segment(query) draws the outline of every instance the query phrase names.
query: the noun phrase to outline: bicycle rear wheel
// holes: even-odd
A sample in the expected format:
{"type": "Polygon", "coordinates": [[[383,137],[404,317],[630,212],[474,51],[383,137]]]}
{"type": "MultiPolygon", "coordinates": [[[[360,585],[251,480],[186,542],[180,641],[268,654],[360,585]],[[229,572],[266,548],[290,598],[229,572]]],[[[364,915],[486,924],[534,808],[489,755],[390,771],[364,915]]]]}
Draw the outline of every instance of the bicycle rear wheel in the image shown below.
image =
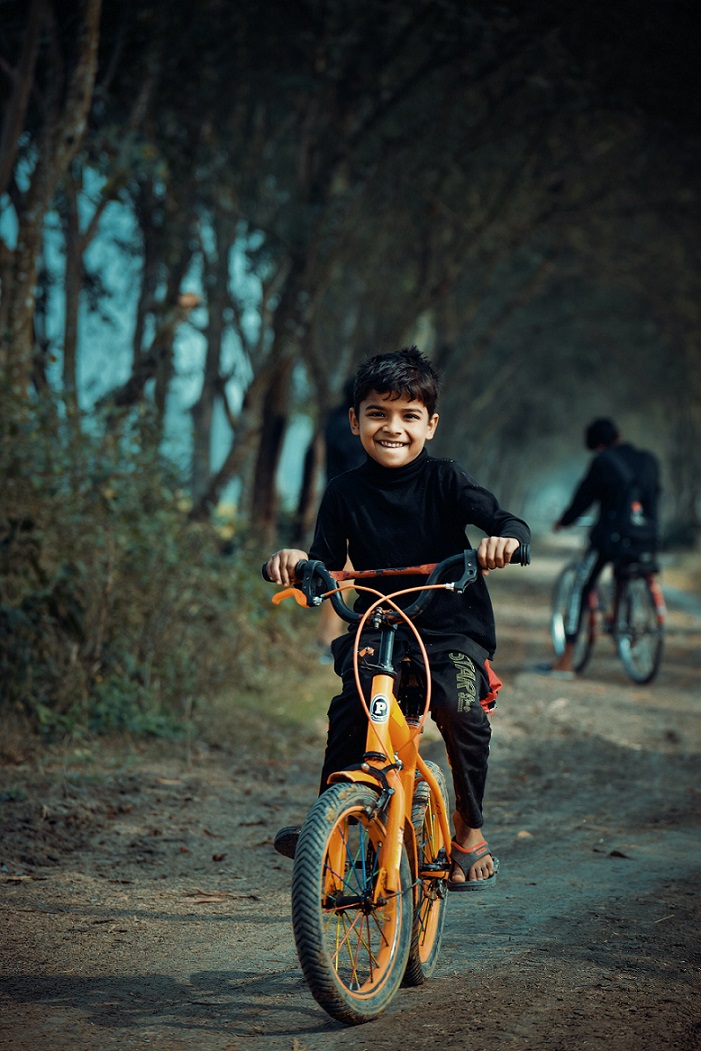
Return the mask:
{"type": "Polygon", "coordinates": [[[615,627],[615,640],[620,658],[627,673],[634,682],[641,684],[649,683],[656,675],[662,659],[664,628],[658,617],[656,603],[647,581],[642,577],[635,577],[622,584],[615,627]]]}
{"type": "MultiPolygon", "coordinates": [[[[578,564],[574,561],[564,568],[557,579],[553,590],[551,620],[551,635],[554,651],[558,657],[564,653],[566,639],[565,622],[567,611],[576,580],[578,564]]],[[[590,659],[594,643],[594,627],[591,609],[582,606],[580,610],[579,624],[572,664],[575,672],[581,672],[590,659]]]]}
{"type": "Polygon", "coordinates": [[[314,998],[329,1015],[348,1024],[359,1024],[375,1018],[387,1007],[400,985],[405,970],[411,942],[413,885],[405,848],[402,852],[400,885],[396,893],[389,895],[378,894],[378,854],[385,837],[385,827],[376,811],[377,795],[369,786],[337,783],[324,792],[312,807],[303,826],[296,849],[292,888],[292,916],[295,941],[302,970],[314,998]]]}
{"type": "MultiPolygon", "coordinates": [[[[420,779],[415,787],[412,810],[412,820],[417,840],[418,881],[412,932],[411,947],[403,982],[407,986],[415,986],[423,983],[435,970],[440,950],[446,913],[447,897],[446,879],[437,876],[436,870],[445,866],[450,848],[445,842],[429,787],[426,781],[420,779]]],[[[447,808],[448,790],[443,772],[435,763],[428,761],[426,765],[430,768],[438,783],[443,799],[443,808],[447,808]]]]}

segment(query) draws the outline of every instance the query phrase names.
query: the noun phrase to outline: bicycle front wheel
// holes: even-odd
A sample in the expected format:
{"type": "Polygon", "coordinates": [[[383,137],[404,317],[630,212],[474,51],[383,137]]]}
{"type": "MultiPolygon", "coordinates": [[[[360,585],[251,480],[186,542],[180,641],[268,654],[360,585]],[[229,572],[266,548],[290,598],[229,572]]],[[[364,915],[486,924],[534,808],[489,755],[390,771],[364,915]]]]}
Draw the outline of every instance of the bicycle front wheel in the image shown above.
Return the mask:
{"type": "MultiPolygon", "coordinates": [[[[551,636],[554,650],[557,656],[561,656],[564,652],[566,639],[565,626],[567,612],[576,581],[578,564],[574,561],[564,568],[557,579],[553,590],[551,618],[551,636]]],[[[590,659],[594,643],[594,628],[591,611],[583,606],[580,610],[579,624],[572,663],[574,670],[579,673],[586,665],[590,659]]]]}
{"type": "MultiPolygon", "coordinates": [[[[407,986],[415,986],[423,983],[435,970],[440,950],[446,913],[447,897],[447,880],[436,873],[445,867],[451,846],[445,842],[428,783],[419,779],[414,790],[412,817],[417,845],[418,878],[410,952],[403,983],[407,986]]],[[[427,765],[437,780],[443,798],[442,807],[447,808],[448,791],[444,775],[438,764],[428,761],[427,765]]]]}
{"type": "Polygon", "coordinates": [[[659,620],[654,597],[646,580],[642,577],[629,579],[623,584],[619,599],[615,631],[615,640],[619,655],[627,674],[635,683],[644,684],[650,682],[656,675],[661,662],[663,646],[663,625],[659,620]]]}
{"type": "Polygon", "coordinates": [[[385,827],[376,809],[377,795],[369,786],[339,783],[326,790],[312,807],[303,826],[296,849],[292,888],[292,920],[297,951],[303,973],[314,998],[329,1015],[348,1024],[359,1024],[375,1018],[387,1007],[400,985],[405,970],[411,942],[413,893],[406,849],[402,851],[400,884],[395,894],[383,894],[378,886],[380,871],[378,855],[385,838],[385,827]]]}

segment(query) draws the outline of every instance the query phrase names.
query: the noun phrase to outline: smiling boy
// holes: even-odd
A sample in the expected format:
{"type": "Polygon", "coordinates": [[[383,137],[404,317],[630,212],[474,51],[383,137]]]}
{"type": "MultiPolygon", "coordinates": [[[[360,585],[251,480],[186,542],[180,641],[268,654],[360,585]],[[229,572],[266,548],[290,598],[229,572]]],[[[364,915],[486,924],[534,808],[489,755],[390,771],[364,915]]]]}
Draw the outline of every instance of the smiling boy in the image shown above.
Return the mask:
{"type": "MultiPolygon", "coordinates": [[[[349,422],[367,454],[366,463],[331,480],[324,493],[309,554],[297,549],[284,549],[272,555],[265,566],[270,580],[288,586],[294,583],[296,563],[305,558],[319,559],[331,570],[342,569],[348,558],[356,570],[438,562],[471,546],[465,528],[472,524],[486,534],[478,546],[478,560],[484,572],[506,566],[519,545],[531,542],[528,525],[500,507],[495,497],[452,460],[429,457],[424,446],[436,433],[439,379],[432,365],[415,346],[369,359],[358,371],[349,422]]],[[[450,890],[479,890],[494,883],[499,865],[484,837],[482,809],[491,732],[487,711],[494,706],[494,687],[488,664],[496,647],[493,612],[485,582],[481,576],[462,596],[438,591],[416,624],[428,653],[433,689],[430,713],[444,739],[453,777],[456,803],[450,890]]],[[[366,719],[357,695],[352,662],[353,628],[333,642],[334,665],[343,689],[330,703],[328,737],[321,778],[323,792],[330,774],[360,760],[365,747],[366,719]]],[[[399,626],[395,648],[396,666],[407,655],[421,668],[423,663],[418,646],[408,628],[399,626]]],[[[385,593],[422,584],[422,578],[378,578],[373,586],[385,593]]],[[[280,853],[293,857],[298,829],[283,829],[274,842],[280,853]]],[[[354,608],[362,613],[374,599],[361,591],[354,608]]],[[[370,672],[360,674],[367,687],[370,672]]],[[[372,632],[365,645],[372,646],[372,632]]]]}

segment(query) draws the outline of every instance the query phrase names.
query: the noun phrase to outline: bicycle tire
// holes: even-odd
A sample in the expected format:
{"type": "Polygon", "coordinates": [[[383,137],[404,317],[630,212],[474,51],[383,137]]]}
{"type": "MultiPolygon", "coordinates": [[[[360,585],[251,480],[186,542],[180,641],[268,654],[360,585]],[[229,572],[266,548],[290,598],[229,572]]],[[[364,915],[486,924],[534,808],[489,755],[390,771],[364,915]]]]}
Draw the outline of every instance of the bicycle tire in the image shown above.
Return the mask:
{"type": "Polygon", "coordinates": [[[642,577],[635,577],[623,583],[619,597],[615,633],[615,641],[619,656],[630,679],[639,684],[646,684],[653,680],[659,669],[662,657],[664,637],[664,629],[658,618],[655,599],[646,580],[642,577]]]}
{"type": "Polygon", "coordinates": [[[401,984],[411,944],[413,891],[406,849],[402,850],[399,892],[375,902],[375,894],[379,871],[378,852],[387,832],[376,808],[377,794],[370,786],[338,783],[322,793],[307,815],[296,848],[292,886],[292,921],[297,952],[304,976],[315,1000],[332,1017],[351,1026],[373,1020],[386,1009],[401,984]]]}
{"type": "MultiPolygon", "coordinates": [[[[560,572],[553,589],[551,619],[551,636],[554,650],[557,656],[562,656],[565,648],[565,618],[570,596],[576,579],[577,563],[572,561],[560,572]]],[[[572,662],[575,672],[581,672],[590,660],[594,645],[594,626],[590,610],[582,606],[572,662]]]]}
{"type": "MultiPolygon", "coordinates": [[[[430,866],[445,862],[451,847],[445,842],[427,781],[419,780],[416,785],[412,808],[412,821],[416,835],[418,871],[416,884],[417,895],[414,907],[411,946],[403,982],[404,986],[417,986],[427,980],[434,972],[439,956],[446,914],[447,896],[447,880],[430,874],[430,866]]],[[[448,790],[443,772],[437,764],[428,760],[427,765],[437,780],[443,799],[443,808],[447,808],[448,790]]]]}

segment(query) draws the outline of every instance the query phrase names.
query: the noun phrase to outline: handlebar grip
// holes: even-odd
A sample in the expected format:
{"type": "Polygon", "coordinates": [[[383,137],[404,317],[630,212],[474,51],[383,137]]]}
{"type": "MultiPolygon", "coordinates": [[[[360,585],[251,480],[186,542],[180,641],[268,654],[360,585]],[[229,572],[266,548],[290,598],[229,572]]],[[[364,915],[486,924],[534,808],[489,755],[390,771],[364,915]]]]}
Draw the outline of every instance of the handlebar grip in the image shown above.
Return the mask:
{"type": "MultiPolygon", "coordinates": [[[[267,561],[261,566],[261,574],[265,582],[274,583],[267,573],[267,561]]],[[[298,578],[301,578],[303,568],[306,563],[304,560],[300,560],[295,568],[295,571],[298,578]]]]}
{"type": "Polygon", "coordinates": [[[530,564],[531,560],[531,548],[530,544],[522,544],[512,555],[510,559],[510,564],[525,566],[530,564]]]}

